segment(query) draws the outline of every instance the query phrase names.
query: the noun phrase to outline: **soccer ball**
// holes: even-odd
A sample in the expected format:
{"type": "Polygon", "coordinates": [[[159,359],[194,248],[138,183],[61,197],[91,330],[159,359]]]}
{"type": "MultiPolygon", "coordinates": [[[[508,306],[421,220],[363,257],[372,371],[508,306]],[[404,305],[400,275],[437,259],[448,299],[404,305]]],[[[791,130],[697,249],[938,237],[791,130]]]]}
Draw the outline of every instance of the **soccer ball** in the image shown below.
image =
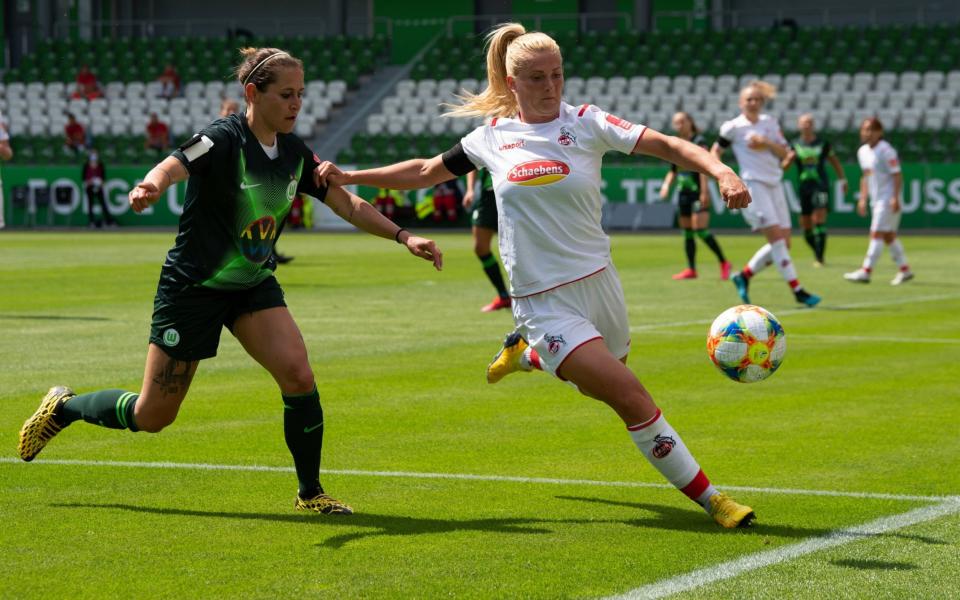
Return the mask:
{"type": "Polygon", "coordinates": [[[743,383],[749,383],[761,381],[773,374],[782,363],[786,348],[786,337],[782,326],[776,317],[762,307],[751,305],[739,305],[726,310],[716,318],[711,326],[707,339],[707,348],[709,356],[718,369],[731,379],[743,383]]]}

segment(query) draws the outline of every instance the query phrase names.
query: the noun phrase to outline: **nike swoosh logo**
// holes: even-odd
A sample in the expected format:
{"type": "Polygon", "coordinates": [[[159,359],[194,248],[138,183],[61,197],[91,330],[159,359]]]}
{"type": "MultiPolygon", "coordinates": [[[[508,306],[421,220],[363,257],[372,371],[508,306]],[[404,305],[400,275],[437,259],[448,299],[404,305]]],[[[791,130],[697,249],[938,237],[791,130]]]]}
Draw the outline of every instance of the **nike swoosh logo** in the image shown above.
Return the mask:
{"type": "Polygon", "coordinates": [[[241,183],[240,187],[242,191],[243,190],[244,190],[256,187],[257,187],[263,184],[260,183],[254,184],[241,183]]]}
{"type": "Polygon", "coordinates": [[[303,433],[309,433],[317,429],[323,425],[323,422],[311,427],[305,427],[303,431],[305,432],[303,433]]]}

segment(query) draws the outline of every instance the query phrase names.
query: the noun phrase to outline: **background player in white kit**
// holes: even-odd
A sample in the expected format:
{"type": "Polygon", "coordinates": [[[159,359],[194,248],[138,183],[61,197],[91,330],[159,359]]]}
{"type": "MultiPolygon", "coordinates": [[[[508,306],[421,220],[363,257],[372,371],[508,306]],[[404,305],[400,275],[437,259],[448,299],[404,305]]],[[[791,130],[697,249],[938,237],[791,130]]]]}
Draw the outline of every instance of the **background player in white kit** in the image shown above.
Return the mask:
{"type": "Polygon", "coordinates": [[[901,215],[902,176],[897,152],[883,137],[883,126],[876,117],[864,119],[860,129],[860,137],[863,144],[859,149],[857,155],[862,174],[857,208],[860,215],[865,217],[868,194],[872,208],[872,216],[868,249],[861,268],[844,276],[848,281],[870,283],[872,270],[883,251],[883,242],[889,247],[891,255],[899,269],[891,284],[898,285],[915,278],[908,264],[902,244],[897,236],[901,215]]]}
{"type": "Polygon", "coordinates": [[[776,87],[762,81],[753,81],[741,90],[739,101],[741,115],[722,124],[718,139],[710,150],[720,160],[726,147],[732,147],[740,168],[740,174],[750,193],[753,202],[743,210],[744,218],[754,231],[763,233],[767,241],[754,255],[743,269],[731,278],[743,302],[749,304],[749,280],[768,265],[774,264],[793,292],[797,301],[811,307],[820,302],[820,297],[804,290],[800,284],[789,250],[791,220],[782,185],[783,174],[780,161],[786,157],[789,149],[776,119],[761,112],[766,102],[775,96],[776,87]]]}
{"type": "Polygon", "coordinates": [[[754,512],[715,489],[633,372],[624,365],[629,350],[630,332],[622,286],[610,258],[609,240],[601,228],[600,168],[603,154],[610,150],[651,154],[687,170],[703,171],[718,179],[721,193],[729,208],[741,208],[749,204],[749,192],[734,172],[697,145],[622,120],[587,104],[577,107],[562,102],[563,76],[561,52],[553,38],[538,32],[527,33],[521,24],[504,24],[489,34],[487,56],[488,88],[478,95],[467,95],[451,115],[492,117],[491,121],[468,134],[453,149],[431,159],[415,159],[382,168],[344,173],[327,162],[318,173],[333,185],[361,184],[399,189],[423,188],[484,166],[492,173],[500,219],[499,246],[509,278],[516,329],[488,370],[488,381],[496,381],[509,373],[538,367],[574,384],[584,394],[607,403],[623,419],[635,444],[657,470],[725,527],[747,526],[754,512]]]}

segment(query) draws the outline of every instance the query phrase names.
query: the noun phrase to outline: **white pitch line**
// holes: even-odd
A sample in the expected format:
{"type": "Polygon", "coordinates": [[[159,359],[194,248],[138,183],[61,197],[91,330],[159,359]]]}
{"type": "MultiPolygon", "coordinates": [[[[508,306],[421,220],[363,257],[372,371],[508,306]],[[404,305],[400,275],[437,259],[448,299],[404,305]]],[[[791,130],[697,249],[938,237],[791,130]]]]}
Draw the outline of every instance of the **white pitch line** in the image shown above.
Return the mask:
{"type": "MultiPolygon", "coordinates": [[[[867,308],[907,304],[919,302],[960,299],[960,295],[954,294],[942,294],[938,295],[919,296],[882,301],[854,303],[848,304],[834,305],[824,304],[821,309],[800,308],[775,311],[776,316],[799,314],[813,314],[819,311],[828,310],[847,310],[859,308],[867,308]]],[[[702,320],[682,321],[632,326],[630,330],[634,332],[697,325],[712,325],[713,319],[700,319],[702,320]]]]}
{"type": "Polygon", "coordinates": [[[833,531],[827,534],[775,549],[756,553],[640,587],[610,598],[620,600],[655,599],[695,589],[765,567],[790,561],[815,552],[848,544],[872,536],[890,532],[955,514],[960,513],[960,501],[954,500],[919,508],[903,513],[881,518],[859,525],[833,531]]]}
{"type": "MultiPolygon", "coordinates": [[[[550,478],[475,474],[420,472],[322,469],[322,474],[400,478],[486,481],[553,485],[673,489],[671,484],[663,483],[550,478]]],[[[72,459],[40,459],[32,462],[35,464],[170,469],[226,471],[276,472],[289,473],[295,472],[293,467],[257,465],[237,465],[198,463],[82,460],[72,459]]],[[[894,494],[882,493],[744,486],[719,486],[726,490],[759,493],[853,498],[904,501],[929,502],[960,501],[960,496],[941,496],[894,494]]],[[[21,464],[20,460],[0,456],[0,463],[21,464]]]]}

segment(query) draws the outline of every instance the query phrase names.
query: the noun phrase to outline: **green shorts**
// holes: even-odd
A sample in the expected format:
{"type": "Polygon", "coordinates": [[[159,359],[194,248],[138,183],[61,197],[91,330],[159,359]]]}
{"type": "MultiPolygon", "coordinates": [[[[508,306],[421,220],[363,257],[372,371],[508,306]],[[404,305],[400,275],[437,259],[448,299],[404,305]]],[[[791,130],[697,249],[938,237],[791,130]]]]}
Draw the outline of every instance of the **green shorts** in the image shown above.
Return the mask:
{"type": "Polygon", "coordinates": [[[172,358],[183,361],[195,361],[216,356],[222,326],[231,329],[236,319],[241,315],[269,308],[286,306],[282,289],[273,275],[252,288],[232,291],[217,290],[197,285],[189,286],[170,295],[158,293],[155,298],[150,337],[150,342],[159,346],[172,358]]]}
{"type": "Polygon", "coordinates": [[[699,192],[694,193],[680,192],[678,196],[679,215],[685,217],[690,217],[695,213],[704,212],[708,212],[709,207],[701,205],[699,192]]]}
{"type": "Polygon", "coordinates": [[[492,190],[485,190],[481,194],[475,201],[472,207],[471,218],[471,225],[475,227],[480,227],[496,231],[498,230],[498,215],[495,195],[492,190]]]}

